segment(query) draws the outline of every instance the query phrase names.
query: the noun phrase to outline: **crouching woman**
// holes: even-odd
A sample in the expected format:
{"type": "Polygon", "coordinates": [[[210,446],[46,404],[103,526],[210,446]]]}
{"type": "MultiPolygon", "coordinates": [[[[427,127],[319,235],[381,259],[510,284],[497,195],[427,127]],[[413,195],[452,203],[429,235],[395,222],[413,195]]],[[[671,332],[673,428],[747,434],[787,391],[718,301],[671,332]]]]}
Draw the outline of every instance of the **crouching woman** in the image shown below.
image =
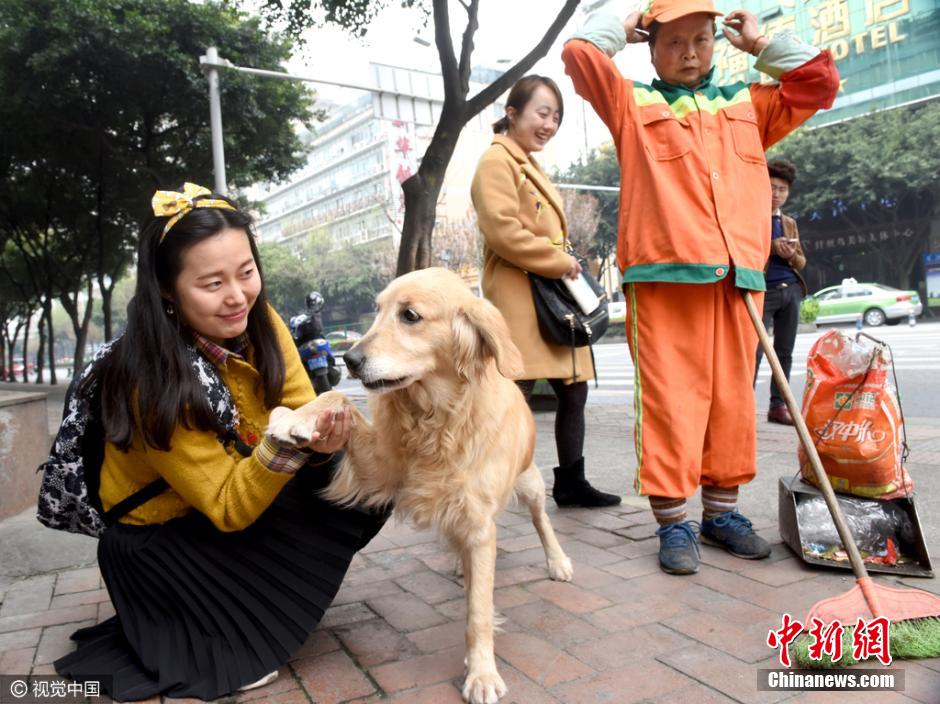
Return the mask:
{"type": "Polygon", "coordinates": [[[351,419],[346,414],[322,415],[313,441],[304,449],[282,446],[264,435],[270,411],[279,405],[296,408],[316,397],[286,327],[265,300],[263,280],[249,215],[228,199],[188,183],[182,193],[158,191],[140,236],[135,296],[129,304],[127,330],[96,363],[86,383],[100,383],[101,417],[106,437],[99,492],[106,512],[132,496],[129,509],[99,539],[98,563],[117,615],[72,635],[79,648],[55,662],[56,672],[77,680],[99,679],[115,700],[138,700],[160,695],[212,699],[271,680],[316,627],[336,593],[354,554],[379,531],[385,516],[329,504],[316,495],[328,482],[335,463],[332,453],[347,441],[351,419]]]}

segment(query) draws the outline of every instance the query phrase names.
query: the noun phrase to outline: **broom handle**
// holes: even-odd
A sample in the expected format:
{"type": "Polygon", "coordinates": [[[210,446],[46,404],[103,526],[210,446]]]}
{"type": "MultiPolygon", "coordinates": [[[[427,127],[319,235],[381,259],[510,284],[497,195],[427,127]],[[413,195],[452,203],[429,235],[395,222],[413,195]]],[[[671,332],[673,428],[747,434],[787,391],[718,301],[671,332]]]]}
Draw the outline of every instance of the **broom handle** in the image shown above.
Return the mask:
{"type": "MultiPolygon", "coordinates": [[[[773,376],[779,390],[782,394],[795,425],[800,441],[814,471],[818,486],[824,498],[850,560],[855,576],[860,580],[868,580],[868,574],[830,482],[826,474],[799,407],[798,407],[780,363],[750,292],[744,289],[743,294],[748,313],[758,335],[765,354],[771,365],[773,376]]],[[[878,616],[878,605],[869,598],[868,590],[863,589],[872,612],[878,616]]]]}

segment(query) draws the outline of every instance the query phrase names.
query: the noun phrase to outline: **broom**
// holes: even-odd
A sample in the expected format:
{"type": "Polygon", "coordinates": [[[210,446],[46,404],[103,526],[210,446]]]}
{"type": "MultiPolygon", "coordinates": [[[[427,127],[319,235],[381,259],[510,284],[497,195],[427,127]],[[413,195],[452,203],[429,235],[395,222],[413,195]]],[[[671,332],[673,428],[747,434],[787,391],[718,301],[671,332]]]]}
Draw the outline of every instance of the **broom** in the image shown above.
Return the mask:
{"type": "Polygon", "coordinates": [[[849,666],[857,661],[852,656],[854,626],[859,618],[867,620],[884,616],[889,622],[888,640],[892,658],[927,658],[940,656],[940,597],[922,590],[897,588],[876,584],[868,574],[805,423],[774,350],[750,292],[745,290],[743,294],[748,313],[759,337],[764,353],[771,365],[773,376],[791,414],[801,443],[813,469],[819,487],[849,558],[857,582],[855,587],[844,594],[817,602],[802,623],[809,624],[815,616],[827,625],[836,620],[846,625],[843,635],[843,657],[835,663],[826,654],[821,662],[808,657],[812,638],[806,633],[794,642],[793,653],[796,664],[810,668],[849,666]]]}

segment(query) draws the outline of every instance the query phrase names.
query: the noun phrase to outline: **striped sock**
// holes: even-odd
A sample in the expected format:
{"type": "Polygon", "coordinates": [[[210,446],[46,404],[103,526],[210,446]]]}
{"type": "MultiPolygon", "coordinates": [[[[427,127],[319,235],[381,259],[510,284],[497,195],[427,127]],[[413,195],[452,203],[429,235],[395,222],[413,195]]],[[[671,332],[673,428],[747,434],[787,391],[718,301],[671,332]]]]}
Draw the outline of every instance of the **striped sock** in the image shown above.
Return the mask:
{"type": "Polygon", "coordinates": [[[681,522],[687,519],[686,498],[673,498],[657,496],[649,496],[648,499],[654,516],[657,522],[661,526],[681,522]]]}
{"type": "Polygon", "coordinates": [[[738,487],[725,487],[705,486],[703,485],[701,489],[704,519],[710,519],[722,513],[736,510],[738,493],[738,487]]]}

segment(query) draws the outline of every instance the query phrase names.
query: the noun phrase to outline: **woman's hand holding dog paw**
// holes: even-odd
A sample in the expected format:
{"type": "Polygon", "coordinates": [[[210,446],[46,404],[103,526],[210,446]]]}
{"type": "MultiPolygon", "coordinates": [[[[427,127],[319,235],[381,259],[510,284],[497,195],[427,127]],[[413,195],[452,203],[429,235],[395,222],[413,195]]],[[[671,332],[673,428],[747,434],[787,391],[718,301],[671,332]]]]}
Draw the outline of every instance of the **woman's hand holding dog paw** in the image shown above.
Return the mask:
{"type": "Polygon", "coordinates": [[[295,410],[282,407],[275,408],[271,413],[265,434],[277,442],[326,454],[334,453],[346,445],[355,422],[351,408],[343,395],[337,392],[329,392],[318,397],[313,401],[295,410]]]}
{"type": "Polygon", "coordinates": [[[319,414],[316,419],[316,430],[312,433],[310,441],[304,446],[316,452],[327,454],[331,454],[343,448],[348,441],[354,422],[351,411],[347,408],[328,409],[319,414]]]}

